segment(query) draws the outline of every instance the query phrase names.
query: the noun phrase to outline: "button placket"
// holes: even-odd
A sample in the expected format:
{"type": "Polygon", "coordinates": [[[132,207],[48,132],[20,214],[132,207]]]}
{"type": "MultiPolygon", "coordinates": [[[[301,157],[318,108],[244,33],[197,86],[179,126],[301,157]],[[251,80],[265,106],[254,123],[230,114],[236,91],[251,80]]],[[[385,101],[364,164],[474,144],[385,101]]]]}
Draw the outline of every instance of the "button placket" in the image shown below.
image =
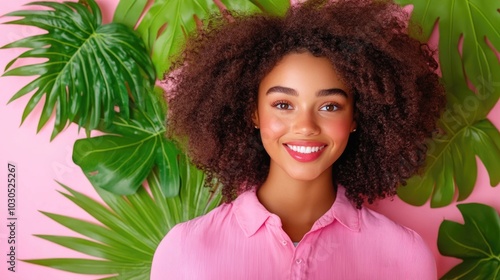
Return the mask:
{"type": "Polygon", "coordinates": [[[310,240],[310,236],[303,236],[305,237],[301,240],[302,246],[296,250],[293,257],[292,266],[292,279],[301,279],[299,280],[307,279],[308,262],[308,258],[310,258],[312,250],[311,244],[309,244],[310,240]]]}
{"type": "Polygon", "coordinates": [[[305,274],[304,276],[305,269],[304,264],[305,264],[304,260],[300,257],[298,257],[293,261],[292,270],[292,279],[297,280],[304,280],[305,274]]]}

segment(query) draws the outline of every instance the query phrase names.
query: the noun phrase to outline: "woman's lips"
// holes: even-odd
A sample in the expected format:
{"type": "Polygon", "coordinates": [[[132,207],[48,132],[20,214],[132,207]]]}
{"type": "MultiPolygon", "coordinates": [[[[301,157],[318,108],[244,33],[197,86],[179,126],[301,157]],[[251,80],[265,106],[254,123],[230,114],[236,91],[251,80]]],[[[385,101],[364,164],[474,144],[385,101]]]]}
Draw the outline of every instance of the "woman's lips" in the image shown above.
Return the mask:
{"type": "Polygon", "coordinates": [[[287,151],[291,156],[291,157],[300,162],[308,162],[316,160],[320,156],[324,150],[325,144],[307,144],[291,143],[287,143],[283,145],[287,151]]]}

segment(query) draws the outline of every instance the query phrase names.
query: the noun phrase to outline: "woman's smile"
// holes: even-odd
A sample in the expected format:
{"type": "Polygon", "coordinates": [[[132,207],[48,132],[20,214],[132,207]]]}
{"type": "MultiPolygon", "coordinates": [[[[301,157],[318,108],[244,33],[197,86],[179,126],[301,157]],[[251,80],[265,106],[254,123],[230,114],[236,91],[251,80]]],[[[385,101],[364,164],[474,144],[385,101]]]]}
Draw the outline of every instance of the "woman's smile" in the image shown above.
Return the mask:
{"type": "Polygon", "coordinates": [[[291,142],[289,143],[285,143],[284,146],[292,158],[300,162],[308,162],[313,161],[320,157],[326,145],[324,144],[313,142],[307,142],[301,143],[291,142]]]}

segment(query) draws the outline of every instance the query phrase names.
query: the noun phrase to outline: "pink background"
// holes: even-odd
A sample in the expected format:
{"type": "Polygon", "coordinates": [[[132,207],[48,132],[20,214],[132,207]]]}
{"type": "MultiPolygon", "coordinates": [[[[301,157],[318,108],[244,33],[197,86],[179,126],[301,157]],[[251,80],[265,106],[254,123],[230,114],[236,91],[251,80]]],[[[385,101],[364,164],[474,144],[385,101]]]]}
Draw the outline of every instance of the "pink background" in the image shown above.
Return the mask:
{"type": "MultiPolygon", "coordinates": [[[[23,78],[17,77],[1,77],[0,82],[0,129],[1,133],[0,158],[0,217],[3,221],[0,227],[0,279],[95,279],[99,277],[73,274],[22,262],[18,259],[28,259],[70,257],[89,257],[33,236],[35,234],[45,234],[77,236],[77,234],[63,227],[41,214],[38,210],[91,220],[93,219],[59,193],[63,189],[55,182],[58,181],[93,197],[98,198],[93,188],[76,165],[71,160],[72,147],[75,140],[85,135],[78,132],[78,128],[73,125],[51,142],[49,141],[54,119],[36,135],[36,130],[41,109],[39,105],[23,124],[19,127],[23,110],[31,95],[26,96],[7,105],[7,102],[13,94],[30,81],[32,77],[23,78]],[[7,240],[7,162],[17,163],[17,206],[16,210],[17,222],[16,244],[17,254],[16,273],[7,271],[7,240]]],[[[445,208],[431,209],[428,204],[421,207],[415,207],[401,202],[397,197],[378,202],[371,207],[396,221],[415,230],[421,234],[435,254],[437,260],[439,276],[441,276],[461,260],[440,256],[436,244],[439,225],[445,219],[463,221],[455,203],[445,208]]],[[[500,212],[500,188],[490,188],[487,172],[479,160],[478,180],[474,191],[465,202],[480,202],[494,207],[500,212]]],[[[15,40],[36,34],[37,30],[22,26],[0,25],[0,46],[15,40]]],[[[109,23],[118,0],[97,0],[99,5],[103,11],[104,21],[109,23]]],[[[6,63],[24,51],[19,49],[0,50],[0,67],[2,74],[6,63]]],[[[13,2],[3,1],[0,5],[0,14],[21,9],[21,5],[32,0],[18,0],[13,2]]],[[[500,104],[496,105],[489,117],[496,127],[500,127],[500,104]]],[[[32,62],[26,61],[16,62],[15,66],[28,64],[32,62]]],[[[0,23],[7,22],[9,18],[2,17],[0,23]]]]}

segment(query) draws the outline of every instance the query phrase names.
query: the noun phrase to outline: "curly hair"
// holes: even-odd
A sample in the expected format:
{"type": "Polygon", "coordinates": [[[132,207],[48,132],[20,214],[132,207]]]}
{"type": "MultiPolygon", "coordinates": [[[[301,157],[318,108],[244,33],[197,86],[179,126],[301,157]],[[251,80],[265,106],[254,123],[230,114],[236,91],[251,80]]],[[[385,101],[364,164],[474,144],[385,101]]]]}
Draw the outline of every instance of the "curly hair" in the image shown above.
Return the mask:
{"type": "Polygon", "coordinates": [[[445,105],[444,91],[435,72],[437,64],[429,47],[408,36],[407,14],[397,5],[389,1],[344,0],[326,4],[318,0],[292,7],[283,18],[262,14],[247,15],[233,14],[230,23],[222,16],[212,16],[205,24],[203,30],[189,38],[184,51],[174,64],[175,73],[165,77],[174,86],[169,93],[169,130],[185,148],[193,163],[206,173],[206,183],[213,186],[217,180],[223,185],[222,194],[229,202],[241,191],[263,183],[269,171],[270,159],[263,147],[251,117],[256,108],[259,83],[286,54],[308,52],[315,56],[329,59],[337,72],[353,91],[357,131],[351,135],[344,153],[333,165],[334,183],[345,186],[347,197],[359,207],[366,201],[370,203],[377,199],[394,195],[398,186],[406,184],[406,180],[419,171],[425,160],[426,151],[425,140],[436,130],[436,121],[445,105]]]}

